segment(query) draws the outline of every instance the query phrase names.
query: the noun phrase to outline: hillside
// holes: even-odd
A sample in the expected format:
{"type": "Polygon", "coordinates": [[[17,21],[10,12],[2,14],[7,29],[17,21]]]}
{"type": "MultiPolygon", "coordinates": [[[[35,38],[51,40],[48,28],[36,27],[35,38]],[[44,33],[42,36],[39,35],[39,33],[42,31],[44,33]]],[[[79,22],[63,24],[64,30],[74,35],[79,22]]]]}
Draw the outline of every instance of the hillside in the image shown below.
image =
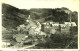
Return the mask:
{"type": "Polygon", "coordinates": [[[60,8],[50,9],[52,8],[33,8],[29,10],[25,9],[20,9],[15,7],[8,4],[4,4],[3,2],[2,7],[2,15],[3,13],[2,18],[2,26],[8,29],[16,28],[18,26],[25,23],[26,20],[29,15],[30,15],[32,19],[40,22],[53,21],[62,23],[66,21],[70,21],[70,17],[71,15],[71,19],[74,23],[75,21],[77,25],[78,15],[79,14],[75,11],[73,12],[67,8],[64,7],[60,8]]]}
{"type": "Polygon", "coordinates": [[[2,26],[8,29],[11,29],[17,27],[19,25],[24,23],[26,18],[28,17],[29,13],[28,11],[23,9],[19,9],[10,5],[6,4],[3,3],[2,6],[2,15],[3,13],[2,18],[2,26]]]}

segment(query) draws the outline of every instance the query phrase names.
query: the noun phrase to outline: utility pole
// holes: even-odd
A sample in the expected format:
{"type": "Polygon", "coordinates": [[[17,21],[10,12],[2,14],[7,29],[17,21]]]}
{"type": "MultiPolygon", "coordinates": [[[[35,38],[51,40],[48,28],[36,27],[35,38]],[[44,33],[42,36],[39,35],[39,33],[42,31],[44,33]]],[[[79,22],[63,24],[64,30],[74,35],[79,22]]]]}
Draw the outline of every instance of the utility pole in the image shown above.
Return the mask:
{"type": "Polygon", "coordinates": [[[70,24],[71,22],[71,13],[70,15],[70,24]]]}
{"type": "Polygon", "coordinates": [[[7,39],[6,41],[6,49],[7,47],[7,39]]]}
{"type": "Polygon", "coordinates": [[[72,22],[71,24],[72,21],[71,16],[72,18],[71,14],[72,16],[72,11],[70,14],[70,35],[72,35],[72,22]]]}

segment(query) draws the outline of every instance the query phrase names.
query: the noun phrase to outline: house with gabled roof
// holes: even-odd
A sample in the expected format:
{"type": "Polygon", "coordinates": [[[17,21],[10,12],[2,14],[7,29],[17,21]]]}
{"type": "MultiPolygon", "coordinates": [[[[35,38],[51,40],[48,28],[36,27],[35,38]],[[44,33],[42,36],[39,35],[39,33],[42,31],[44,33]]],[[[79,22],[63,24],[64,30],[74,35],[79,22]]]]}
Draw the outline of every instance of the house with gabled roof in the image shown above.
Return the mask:
{"type": "Polygon", "coordinates": [[[60,24],[61,30],[60,28],[61,32],[61,33],[65,33],[69,34],[70,32],[70,26],[65,24],[60,24]]]}

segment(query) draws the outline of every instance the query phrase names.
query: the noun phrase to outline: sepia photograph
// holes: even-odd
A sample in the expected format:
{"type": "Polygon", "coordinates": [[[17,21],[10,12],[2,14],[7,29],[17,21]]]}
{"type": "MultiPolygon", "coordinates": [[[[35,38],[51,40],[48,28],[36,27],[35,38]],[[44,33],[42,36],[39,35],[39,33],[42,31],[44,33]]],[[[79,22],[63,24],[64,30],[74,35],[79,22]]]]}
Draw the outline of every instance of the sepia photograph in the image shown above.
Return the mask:
{"type": "Polygon", "coordinates": [[[34,7],[30,8],[27,9],[28,6],[23,6],[25,5],[21,4],[23,8],[20,8],[14,5],[13,5],[6,3],[2,3],[2,46],[0,47],[4,48],[17,49],[78,49],[78,11],[76,10],[72,10],[68,7],[63,6],[61,7],[56,7],[56,8],[54,7],[50,8],[52,7],[48,8],[48,7],[45,8],[41,7],[43,8],[39,7],[38,8],[34,7]]]}

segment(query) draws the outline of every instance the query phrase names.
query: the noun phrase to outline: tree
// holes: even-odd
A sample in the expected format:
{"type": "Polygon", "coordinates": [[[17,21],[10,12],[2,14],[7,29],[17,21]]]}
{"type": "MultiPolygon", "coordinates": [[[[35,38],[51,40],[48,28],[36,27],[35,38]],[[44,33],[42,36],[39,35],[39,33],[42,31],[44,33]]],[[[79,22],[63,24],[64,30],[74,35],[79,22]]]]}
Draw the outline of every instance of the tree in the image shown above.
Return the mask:
{"type": "Polygon", "coordinates": [[[61,23],[64,23],[62,22],[67,21],[68,17],[68,14],[63,11],[59,12],[58,11],[54,11],[53,13],[54,19],[54,21],[61,23]]]}

